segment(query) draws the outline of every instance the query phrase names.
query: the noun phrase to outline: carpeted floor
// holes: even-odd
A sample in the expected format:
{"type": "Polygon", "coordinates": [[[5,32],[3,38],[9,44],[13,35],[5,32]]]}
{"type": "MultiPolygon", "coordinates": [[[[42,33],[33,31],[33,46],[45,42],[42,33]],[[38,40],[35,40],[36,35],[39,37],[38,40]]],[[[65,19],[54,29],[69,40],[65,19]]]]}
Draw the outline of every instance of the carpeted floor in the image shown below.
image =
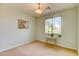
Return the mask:
{"type": "Polygon", "coordinates": [[[44,43],[45,42],[36,41],[34,42],[33,42],[29,44],[24,45],[19,47],[8,50],[9,51],[0,52],[0,56],[76,56],[77,54],[77,52],[72,50],[70,50],[63,48],[53,45],[44,43]]]}

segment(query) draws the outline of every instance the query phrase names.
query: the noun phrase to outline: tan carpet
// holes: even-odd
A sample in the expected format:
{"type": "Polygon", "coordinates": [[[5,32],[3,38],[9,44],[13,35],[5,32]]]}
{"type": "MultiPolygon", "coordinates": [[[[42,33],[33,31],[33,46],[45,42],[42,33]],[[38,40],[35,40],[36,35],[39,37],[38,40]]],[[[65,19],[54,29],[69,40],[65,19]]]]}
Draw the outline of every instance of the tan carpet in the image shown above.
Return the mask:
{"type": "Polygon", "coordinates": [[[13,49],[7,50],[9,51],[0,52],[0,56],[76,56],[77,54],[78,53],[72,50],[68,50],[54,45],[44,43],[42,42],[36,41],[34,42],[33,42],[29,44],[24,45],[13,49]]]}

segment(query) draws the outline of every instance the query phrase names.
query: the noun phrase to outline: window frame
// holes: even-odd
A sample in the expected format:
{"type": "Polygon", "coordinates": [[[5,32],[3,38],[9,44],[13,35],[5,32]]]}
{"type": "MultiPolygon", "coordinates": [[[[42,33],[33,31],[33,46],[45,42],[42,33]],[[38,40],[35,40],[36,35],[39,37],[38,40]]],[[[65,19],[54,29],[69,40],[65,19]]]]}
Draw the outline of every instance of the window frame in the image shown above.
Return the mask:
{"type": "MultiPolygon", "coordinates": [[[[59,25],[61,26],[61,33],[60,34],[58,33],[54,33],[52,29],[52,33],[46,33],[46,31],[45,29],[45,34],[52,35],[50,34],[54,34],[61,35],[62,33],[62,23],[59,25]]],[[[45,19],[45,21],[49,19],[52,19],[52,23],[53,22],[53,18],[60,17],[61,17],[61,20],[60,21],[62,22],[62,18],[61,16],[55,16],[57,17],[53,17],[51,18],[45,19]]],[[[52,24],[52,26],[53,26],[53,25],[52,24]]]]}

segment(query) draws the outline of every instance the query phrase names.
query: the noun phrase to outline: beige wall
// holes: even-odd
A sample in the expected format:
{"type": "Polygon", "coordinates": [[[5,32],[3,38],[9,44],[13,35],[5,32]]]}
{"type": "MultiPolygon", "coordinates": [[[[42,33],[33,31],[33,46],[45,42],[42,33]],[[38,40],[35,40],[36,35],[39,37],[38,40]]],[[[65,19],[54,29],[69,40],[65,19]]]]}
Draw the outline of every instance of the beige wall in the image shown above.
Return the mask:
{"type": "Polygon", "coordinates": [[[25,43],[29,43],[30,42],[34,39],[35,39],[34,30],[35,30],[34,25],[35,27],[35,21],[33,17],[27,15],[27,14],[20,10],[15,7],[17,6],[14,6],[6,4],[7,5],[4,4],[2,5],[0,5],[0,51],[1,51],[15,47],[21,45],[25,43]],[[29,28],[27,29],[18,29],[18,19],[28,20],[29,22],[29,28]]]}
{"type": "MultiPolygon", "coordinates": [[[[44,27],[45,29],[45,23],[44,25],[45,21],[45,18],[50,18],[58,16],[61,16],[62,18],[62,37],[61,38],[57,40],[57,44],[64,47],[75,49],[77,49],[77,8],[72,8],[70,9],[69,9],[62,11],[54,13],[50,15],[48,15],[44,17],[38,18],[37,21],[37,27],[36,25],[37,29],[37,40],[44,41],[45,41],[46,37],[45,39],[44,27]]],[[[49,42],[52,43],[53,43],[53,41],[49,42]]]]}

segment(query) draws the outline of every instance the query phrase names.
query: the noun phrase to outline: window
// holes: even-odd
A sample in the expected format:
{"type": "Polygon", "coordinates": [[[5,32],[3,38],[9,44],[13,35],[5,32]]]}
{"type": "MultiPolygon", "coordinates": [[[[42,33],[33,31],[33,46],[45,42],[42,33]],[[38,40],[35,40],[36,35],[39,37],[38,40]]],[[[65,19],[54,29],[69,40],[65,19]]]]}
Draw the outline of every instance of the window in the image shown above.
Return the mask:
{"type": "Polygon", "coordinates": [[[45,33],[50,34],[54,33],[59,34],[61,34],[61,17],[54,17],[56,18],[46,19],[45,22],[45,33]]]}

